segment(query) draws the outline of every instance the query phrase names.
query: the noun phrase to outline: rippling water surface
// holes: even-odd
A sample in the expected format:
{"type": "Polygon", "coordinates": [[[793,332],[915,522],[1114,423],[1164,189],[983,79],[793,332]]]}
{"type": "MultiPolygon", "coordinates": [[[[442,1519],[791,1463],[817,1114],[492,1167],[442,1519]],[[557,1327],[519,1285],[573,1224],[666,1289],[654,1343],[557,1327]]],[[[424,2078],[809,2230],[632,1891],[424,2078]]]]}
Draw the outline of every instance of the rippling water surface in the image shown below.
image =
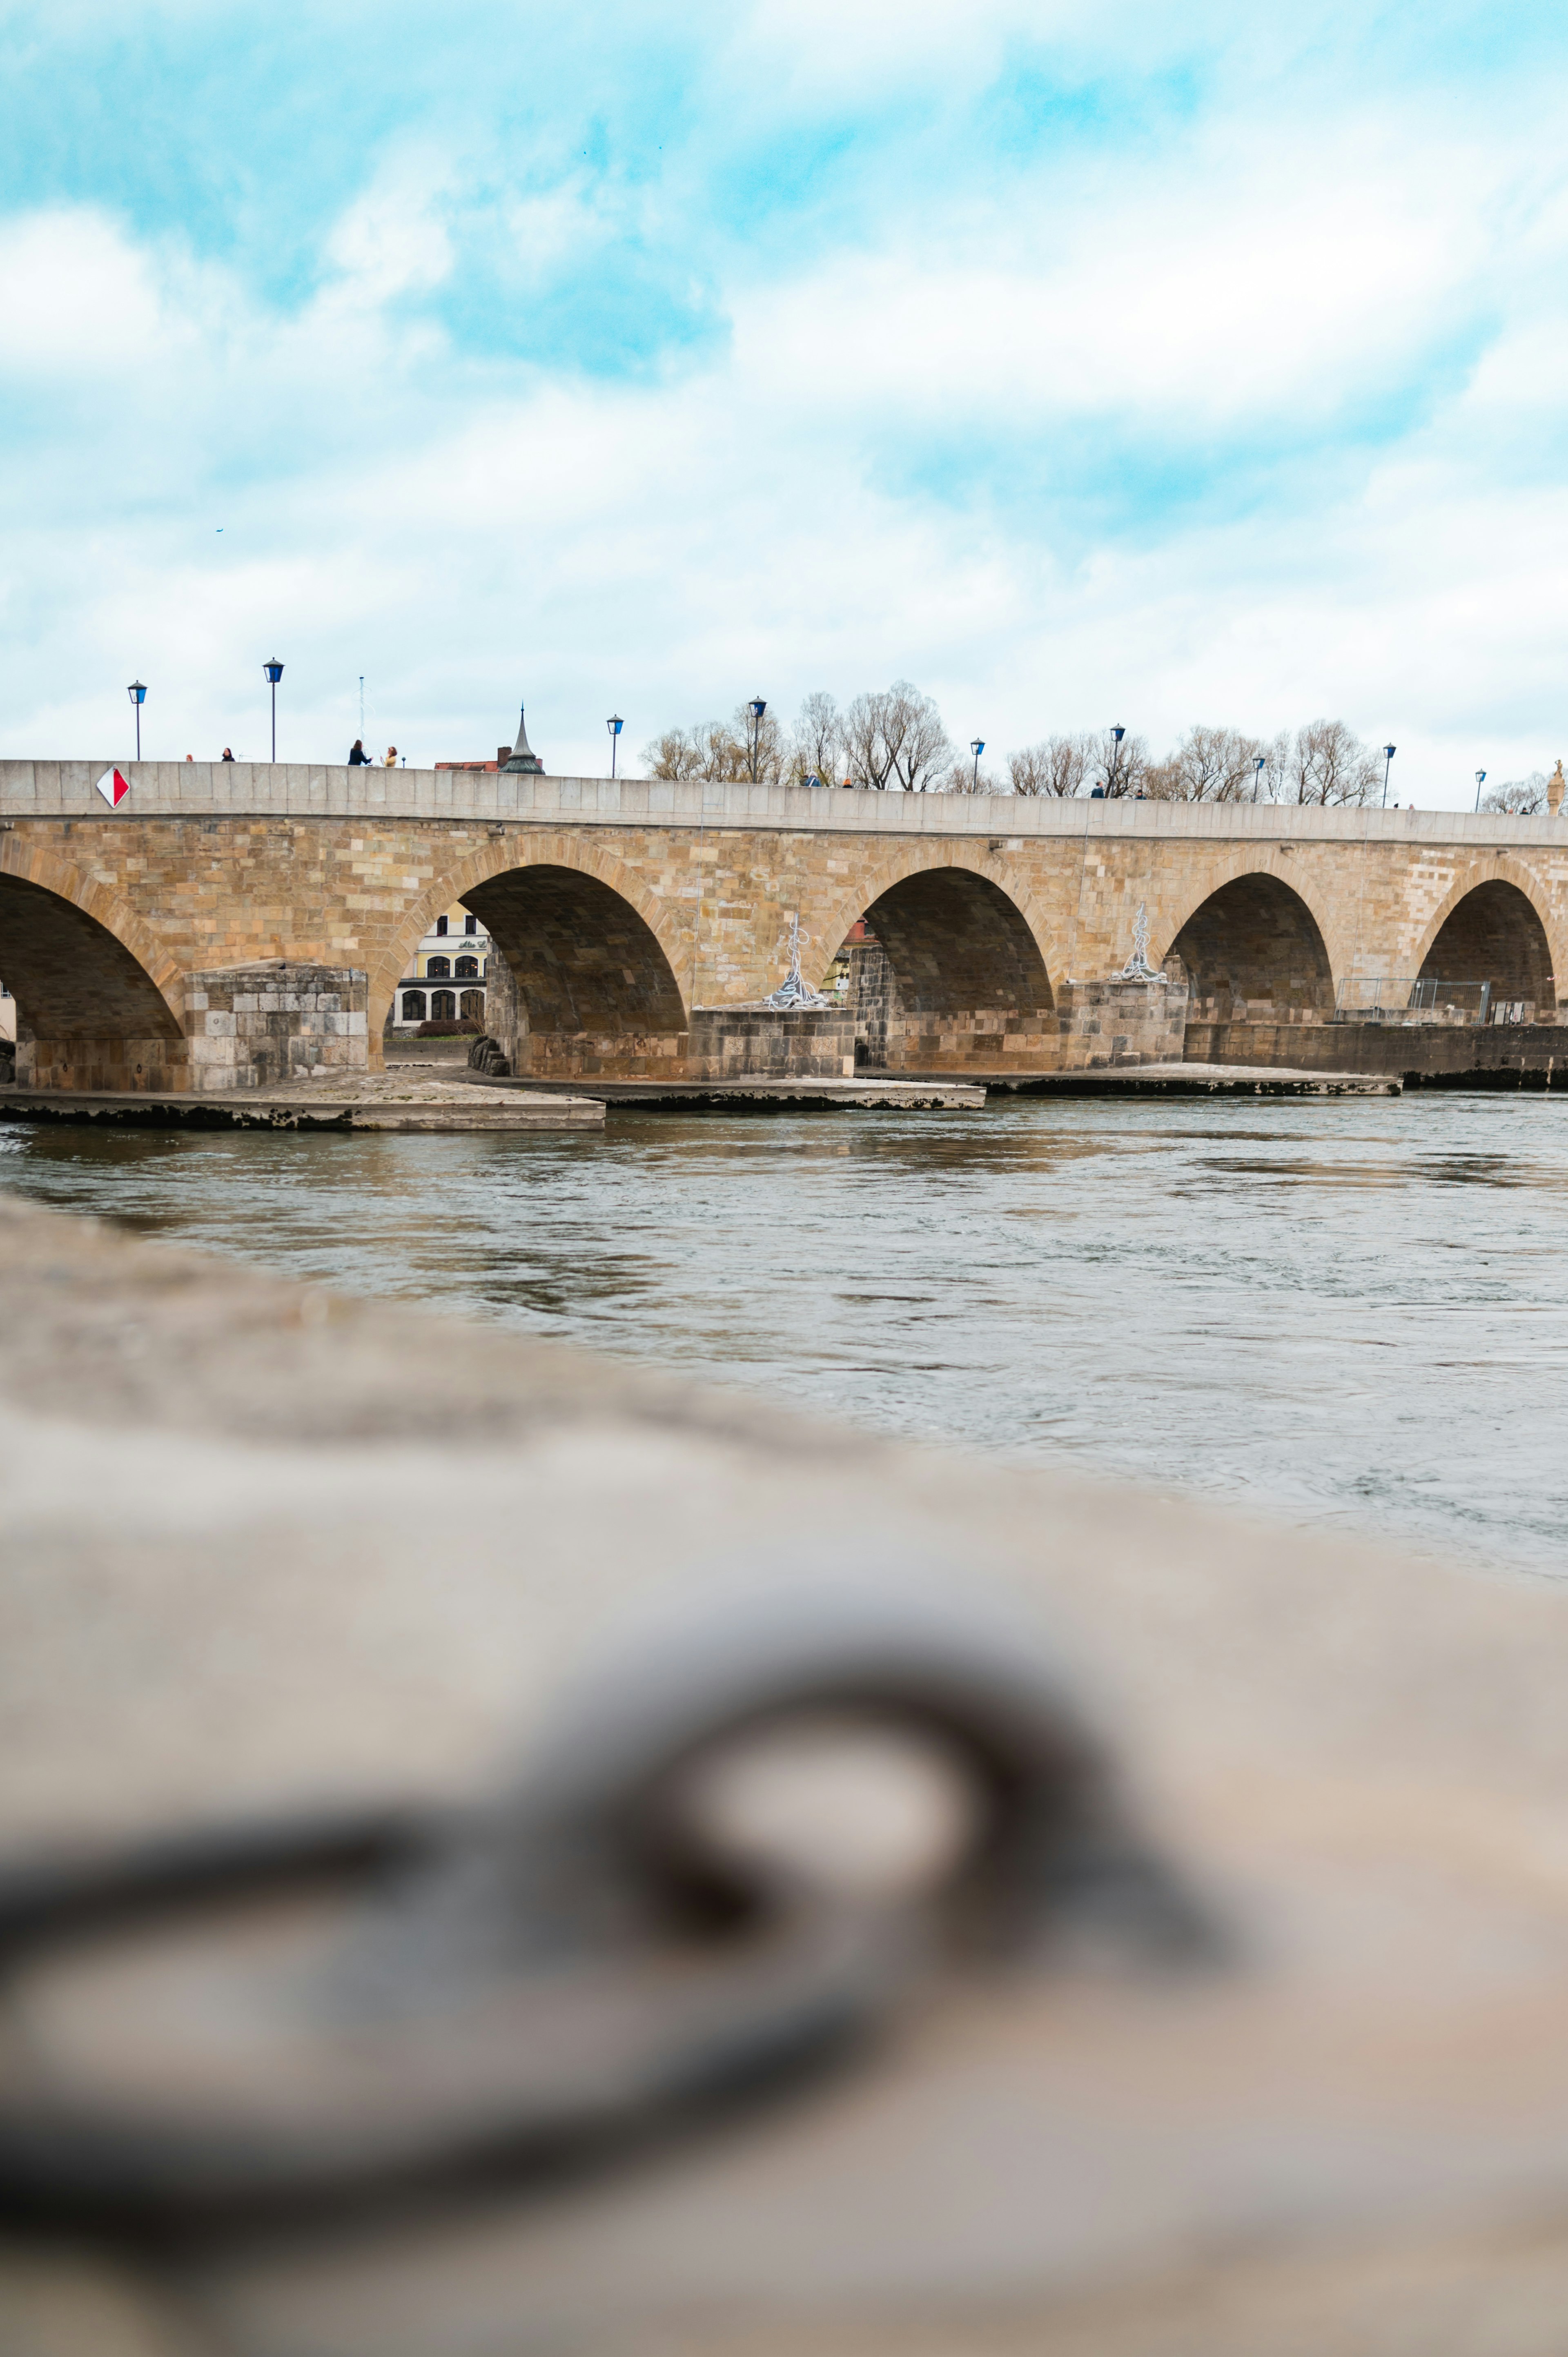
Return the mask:
{"type": "MultiPolygon", "coordinates": [[[[395,1137],[6,1129],[0,1133],[0,1182],[38,1199],[352,1289],[403,1297],[767,1393],[872,1426],[1044,1461],[1062,1457],[1348,1527],[1384,1526],[1418,1544],[1556,1573],[1568,1491],[1568,1103],[1491,1095],[1309,1103],[995,1101],[983,1114],[673,1117],[613,1110],[603,1135],[395,1137]]],[[[453,1342],[432,1341],[432,1385],[453,1342]]]]}

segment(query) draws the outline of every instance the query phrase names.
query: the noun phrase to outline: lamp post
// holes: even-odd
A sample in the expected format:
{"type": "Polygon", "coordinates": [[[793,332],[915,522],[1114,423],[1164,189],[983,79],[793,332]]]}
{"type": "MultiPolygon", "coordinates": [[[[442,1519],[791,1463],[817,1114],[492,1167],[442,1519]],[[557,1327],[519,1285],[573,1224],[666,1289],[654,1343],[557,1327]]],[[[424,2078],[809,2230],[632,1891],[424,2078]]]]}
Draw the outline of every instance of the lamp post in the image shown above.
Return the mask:
{"type": "Polygon", "coordinates": [[[1479,770],[1475,772],[1477,791],[1475,808],[1478,813],[1482,788],[1487,775],[1486,770],[1479,770]]]}
{"type": "Polygon", "coordinates": [[[760,724],[767,708],[766,701],[758,697],[752,700],[748,707],[752,724],[750,757],[750,774],[752,782],[757,783],[760,724]]]}
{"type": "Polygon", "coordinates": [[[972,791],[978,791],[978,761],[984,749],[984,740],[977,739],[971,741],[970,748],[973,757],[973,768],[972,791]]]}
{"type": "Polygon", "coordinates": [[[607,721],[607,728],[609,734],[612,750],[612,780],[617,776],[617,759],[618,748],[618,738],[624,726],[623,718],[619,716],[611,716],[607,721]]]}
{"type": "Polygon", "coordinates": [[[274,658],[267,662],[263,667],[265,675],[270,683],[272,706],[272,760],[275,765],[276,754],[276,687],[284,670],[284,663],[274,658]]]}
{"type": "Polygon", "coordinates": [[[1396,746],[1391,743],[1382,748],[1385,760],[1385,775],[1382,797],[1382,805],[1386,809],[1390,766],[1397,749],[1396,746]]]}
{"type": "Polygon", "coordinates": [[[127,694],[135,710],[136,739],[136,759],[139,763],[141,757],[140,726],[141,711],[147,691],[145,684],[137,680],[128,686],[127,694]]]}
{"type": "Polygon", "coordinates": [[[1118,725],[1112,726],[1111,733],[1113,742],[1113,749],[1107,780],[1106,792],[1108,799],[1112,795],[1118,769],[1122,744],[1126,732],[1123,726],[1118,725]]]}
{"type": "Polygon", "coordinates": [[[1254,789],[1252,798],[1254,804],[1258,802],[1260,793],[1262,774],[1266,764],[1266,756],[1260,755],[1254,758],[1254,789]]]}

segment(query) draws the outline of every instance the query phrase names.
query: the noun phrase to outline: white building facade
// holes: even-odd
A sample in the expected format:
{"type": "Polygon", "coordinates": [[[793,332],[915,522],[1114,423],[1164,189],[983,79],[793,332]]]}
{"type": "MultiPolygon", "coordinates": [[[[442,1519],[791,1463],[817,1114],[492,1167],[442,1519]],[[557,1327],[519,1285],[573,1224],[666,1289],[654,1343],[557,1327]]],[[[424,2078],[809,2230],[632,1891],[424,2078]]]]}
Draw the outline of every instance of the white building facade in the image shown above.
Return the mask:
{"type": "Polygon", "coordinates": [[[472,1021],[480,1033],[485,1029],[486,983],[492,949],[490,939],[474,913],[458,904],[441,915],[422,940],[394,995],[390,1028],[393,1035],[416,1033],[424,1022],[472,1021]]]}

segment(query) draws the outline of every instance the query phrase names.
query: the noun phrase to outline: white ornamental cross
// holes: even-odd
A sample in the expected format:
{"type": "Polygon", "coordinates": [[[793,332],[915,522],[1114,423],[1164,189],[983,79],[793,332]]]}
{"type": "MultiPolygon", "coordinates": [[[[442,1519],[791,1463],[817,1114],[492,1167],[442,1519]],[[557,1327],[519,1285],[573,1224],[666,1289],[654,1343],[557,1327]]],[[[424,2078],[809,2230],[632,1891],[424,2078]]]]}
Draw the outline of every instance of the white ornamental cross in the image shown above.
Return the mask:
{"type": "Polygon", "coordinates": [[[1112,978],[1116,981],[1140,981],[1164,983],[1167,978],[1149,964],[1147,954],[1149,935],[1145,902],[1139,903],[1134,924],[1133,954],[1124,966],[1112,978]]]}
{"type": "Polygon", "coordinates": [[[789,935],[789,967],[784,983],[763,1001],[763,1005],[779,1009],[801,1008],[827,1008],[832,1003],[804,983],[800,966],[800,950],[811,938],[800,931],[799,915],[797,911],[791,918],[789,935]]]}

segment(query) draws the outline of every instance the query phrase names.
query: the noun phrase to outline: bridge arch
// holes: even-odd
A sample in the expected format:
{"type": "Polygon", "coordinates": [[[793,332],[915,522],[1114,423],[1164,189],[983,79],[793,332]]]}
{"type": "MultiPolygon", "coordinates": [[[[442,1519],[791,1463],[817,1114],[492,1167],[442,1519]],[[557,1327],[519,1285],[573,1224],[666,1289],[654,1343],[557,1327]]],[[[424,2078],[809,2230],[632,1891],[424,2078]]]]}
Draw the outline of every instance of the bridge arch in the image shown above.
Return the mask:
{"type": "Polygon", "coordinates": [[[1022,1054],[1038,1061],[1054,1033],[1056,1003],[1043,919],[1027,888],[1002,857],[978,856],[964,847],[914,845],[879,865],[830,905],[827,914],[811,925],[819,967],[835,953],[857,919],[863,919],[886,955],[889,987],[866,1052],[872,1062],[884,1056],[890,1070],[993,1070],[1022,1054]]]}
{"type": "Polygon", "coordinates": [[[546,1071],[563,1059],[575,1071],[592,1068],[600,1052],[596,1043],[615,1041],[618,1059],[639,1056],[638,1041],[667,1055],[689,1028],[689,1012],[676,976],[678,945],[668,909],[611,856],[575,840],[553,836],[500,839],[456,865],[410,910],[395,957],[386,959],[371,978],[370,1031],[377,1048],[394,992],[414,948],[438,915],[456,902],[475,910],[492,940],[486,1024],[505,1046],[516,1070],[546,1071]]]}
{"type": "Polygon", "coordinates": [[[1535,877],[1518,863],[1498,856],[1457,880],[1434,912],[1420,940],[1414,969],[1419,979],[1458,982],[1490,981],[1494,999],[1532,1001],[1541,1014],[1556,1014],[1558,961],[1553,942],[1552,912],[1540,901],[1535,877]]]}
{"type": "Polygon", "coordinates": [[[1188,1021],[1208,1023],[1240,1021],[1294,1023],[1324,1019],[1335,1006],[1333,969],[1322,925],[1303,893],[1275,872],[1255,866],[1241,869],[1205,896],[1177,928],[1164,956],[1179,961],[1189,988],[1188,1021]]]}
{"type": "Polygon", "coordinates": [[[51,1086],[115,1088],[165,1086],[185,1059],[182,983],[178,963],[119,896],[49,850],[21,845],[14,834],[0,843],[0,976],[16,999],[21,1034],[18,1071],[51,1086]]]}

